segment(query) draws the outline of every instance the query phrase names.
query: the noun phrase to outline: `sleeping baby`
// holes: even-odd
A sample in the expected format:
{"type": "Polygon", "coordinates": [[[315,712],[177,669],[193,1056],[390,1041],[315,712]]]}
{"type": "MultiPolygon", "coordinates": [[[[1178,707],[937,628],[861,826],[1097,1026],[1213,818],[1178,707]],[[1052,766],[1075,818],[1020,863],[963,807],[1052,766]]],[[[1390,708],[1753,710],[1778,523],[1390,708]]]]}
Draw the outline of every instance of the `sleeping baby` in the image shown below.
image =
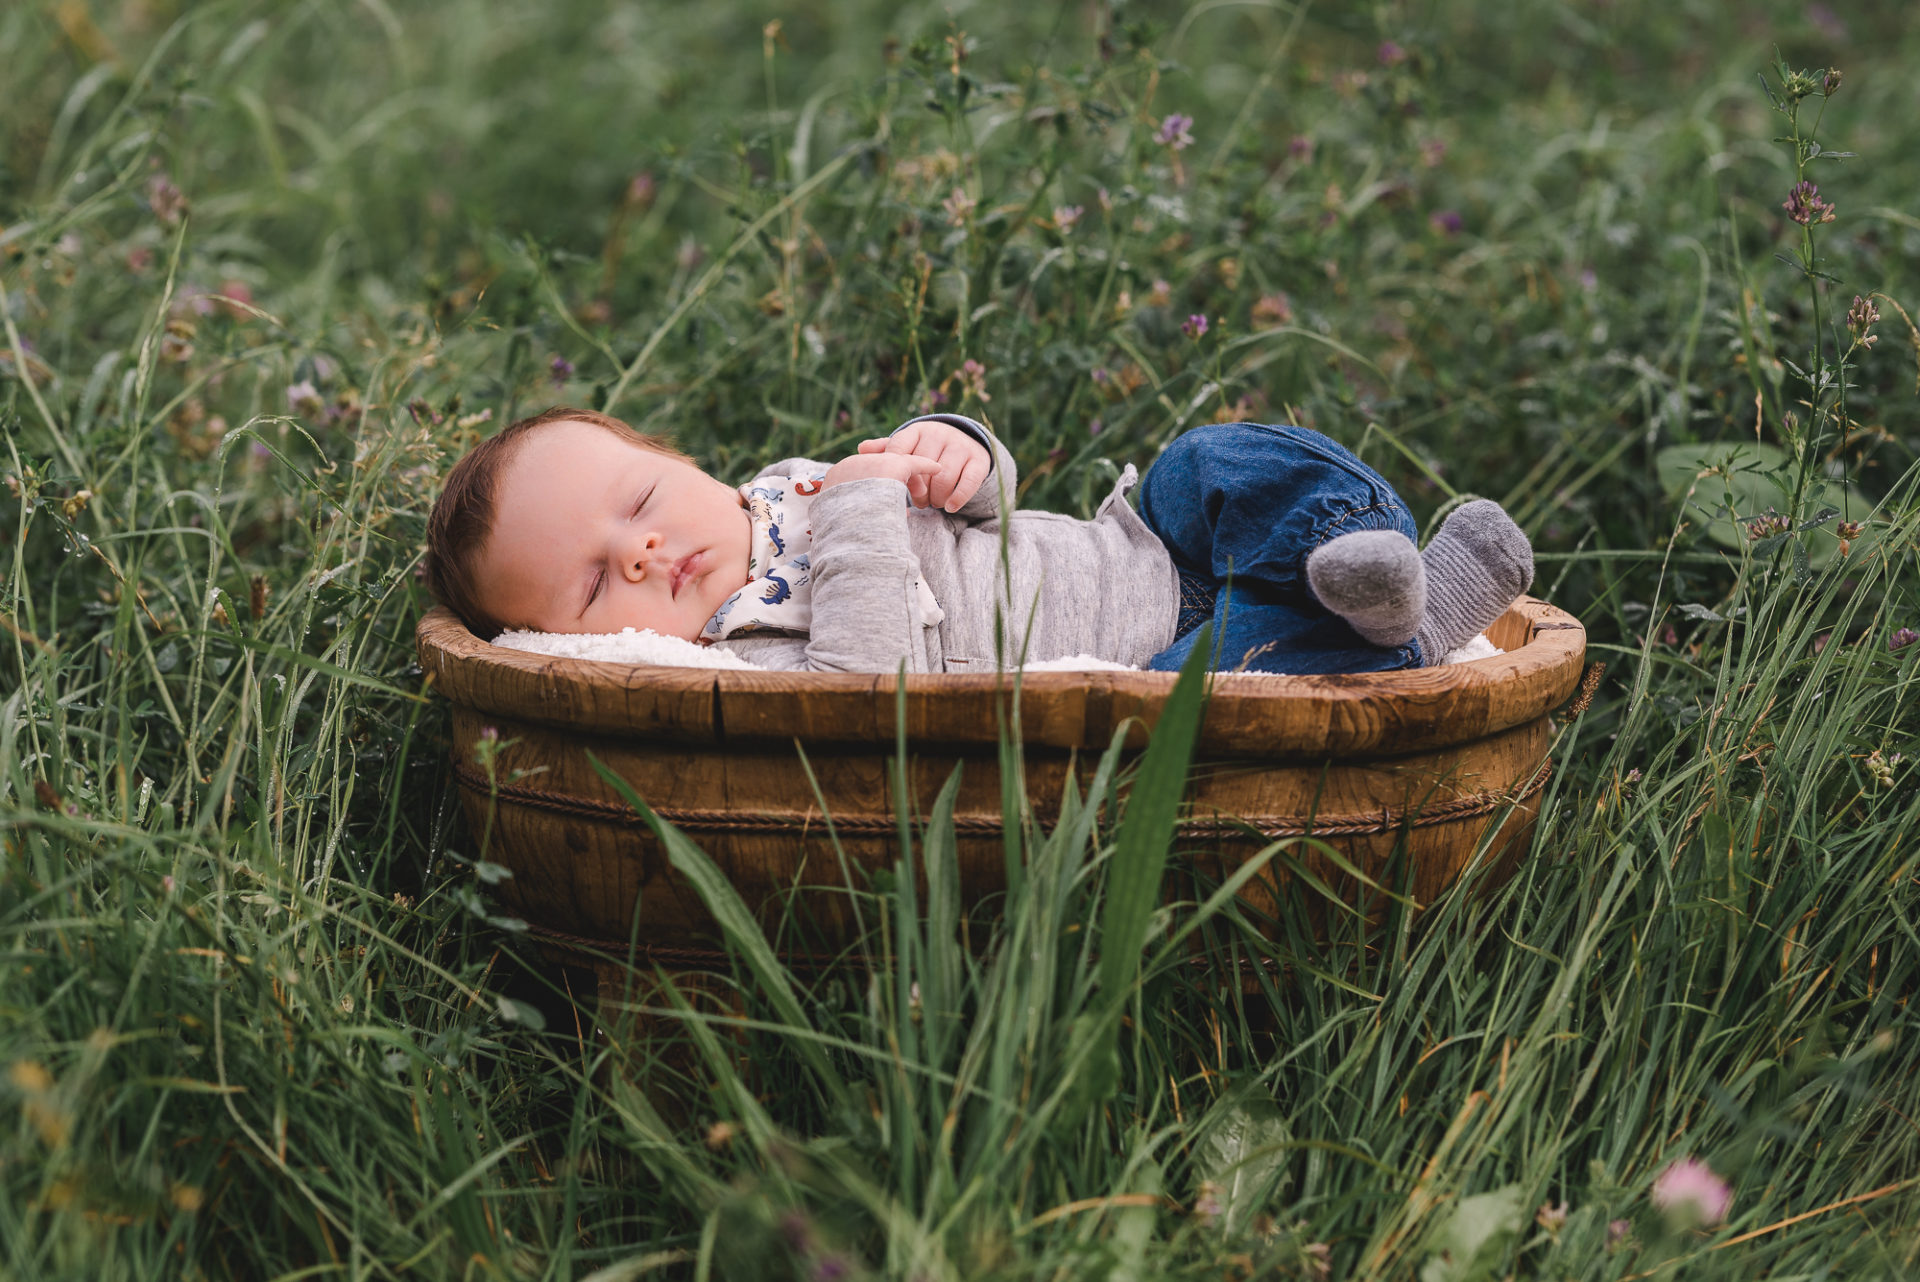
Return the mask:
{"type": "Polygon", "coordinates": [[[1015,462],[984,425],[956,414],[921,416],[834,464],[782,459],[736,490],[709,476],[670,446],[604,414],[560,407],[509,426],[456,463],[429,519],[427,575],[432,592],[482,638],[513,628],[562,633],[615,633],[630,627],[725,649],[762,668],[872,673],[978,671],[1081,654],[1153,670],[1178,670],[1211,622],[1209,663],[1215,670],[1347,674],[1435,665],[1497,618],[1532,584],[1532,553],[1526,537],[1497,504],[1482,499],[1458,507],[1423,551],[1407,507],[1384,479],[1327,436],[1304,428],[1241,423],[1198,426],[1171,441],[1139,484],[1138,511],[1126,501],[1138,475],[1129,465],[1091,520],[1014,508],[1015,462]]]}

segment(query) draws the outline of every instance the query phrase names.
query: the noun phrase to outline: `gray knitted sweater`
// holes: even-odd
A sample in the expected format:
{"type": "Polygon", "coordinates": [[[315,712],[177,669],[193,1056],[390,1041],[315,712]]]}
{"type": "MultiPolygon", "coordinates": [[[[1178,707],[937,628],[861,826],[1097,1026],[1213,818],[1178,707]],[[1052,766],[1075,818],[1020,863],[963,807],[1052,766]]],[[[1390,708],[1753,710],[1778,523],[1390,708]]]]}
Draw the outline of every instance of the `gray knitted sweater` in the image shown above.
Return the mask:
{"type": "MultiPolygon", "coordinates": [[[[1001,614],[1002,664],[1016,662],[1024,648],[1028,662],[1084,654],[1138,667],[1173,642],[1178,598],[1176,571],[1165,547],[1125,500],[1138,475],[1130,464],[1091,520],[1011,509],[1018,475],[1012,457],[982,426],[959,415],[926,415],[972,433],[990,447],[994,466],[979,490],[957,513],[908,506],[905,484],[883,477],[836,484],[812,500],[812,619],[810,636],[738,636],[715,644],[768,669],[871,673],[914,672],[970,672],[995,670],[995,610],[1001,614]],[[945,616],[935,624],[925,620],[914,580],[923,578],[945,616]]],[[[823,472],[826,464],[789,458],[763,468],[760,477],[823,472]]]]}

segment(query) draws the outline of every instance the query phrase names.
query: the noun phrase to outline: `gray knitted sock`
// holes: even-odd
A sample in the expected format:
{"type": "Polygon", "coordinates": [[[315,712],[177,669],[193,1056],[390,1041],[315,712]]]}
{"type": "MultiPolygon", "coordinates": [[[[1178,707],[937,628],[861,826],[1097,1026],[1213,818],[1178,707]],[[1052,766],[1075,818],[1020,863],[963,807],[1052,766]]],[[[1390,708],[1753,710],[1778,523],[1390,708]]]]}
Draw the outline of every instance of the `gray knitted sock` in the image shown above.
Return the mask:
{"type": "Polygon", "coordinates": [[[1501,615],[1533,582],[1533,558],[1529,540],[1501,507],[1491,500],[1473,500],[1452,512],[1421,555],[1427,574],[1427,613],[1417,632],[1426,666],[1441,664],[1448,653],[1474,638],[1501,615]]]}
{"type": "Polygon", "coordinates": [[[1416,545],[1404,535],[1392,530],[1361,531],[1333,538],[1310,553],[1305,564],[1311,589],[1325,607],[1344,618],[1364,639],[1381,646],[1400,646],[1412,639],[1427,612],[1428,574],[1416,545]]]}

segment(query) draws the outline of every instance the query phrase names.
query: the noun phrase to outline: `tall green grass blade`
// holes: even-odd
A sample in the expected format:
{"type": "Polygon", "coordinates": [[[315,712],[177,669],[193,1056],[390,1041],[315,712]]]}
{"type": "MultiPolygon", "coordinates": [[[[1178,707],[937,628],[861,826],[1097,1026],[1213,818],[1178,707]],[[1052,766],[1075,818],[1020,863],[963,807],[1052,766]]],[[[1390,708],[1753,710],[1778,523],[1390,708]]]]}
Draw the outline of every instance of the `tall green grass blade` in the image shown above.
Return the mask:
{"type": "MultiPolygon", "coordinates": [[[[810,1025],[793,990],[791,977],[772,950],[753,915],[721,871],[674,826],[660,819],[624,779],[591,754],[588,759],[602,779],[631,806],[659,841],[673,868],[687,879],[717,923],[726,942],[740,953],[759,985],[760,992],[783,1020],[798,1029],[810,1025]]],[[[852,1099],[845,1081],[816,1046],[802,1040],[796,1044],[797,1053],[806,1061],[820,1090],[837,1105],[847,1106],[852,1099]]]]}

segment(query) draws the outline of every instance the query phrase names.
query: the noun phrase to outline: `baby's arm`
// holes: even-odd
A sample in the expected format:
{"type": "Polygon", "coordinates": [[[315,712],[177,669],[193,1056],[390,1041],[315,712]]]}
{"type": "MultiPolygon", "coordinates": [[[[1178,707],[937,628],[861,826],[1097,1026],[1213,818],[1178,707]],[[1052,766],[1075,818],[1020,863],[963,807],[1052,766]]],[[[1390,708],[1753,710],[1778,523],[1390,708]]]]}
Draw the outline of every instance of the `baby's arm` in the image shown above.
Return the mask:
{"type": "Polygon", "coordinates": [[[895,673],[904,662],[908,671],[925,672],[929,667],[920,589],[920,565],[911,548],[908,523],[908,481],[936,470],[935,461],[897,455],[856,455],[827,470],[823,491],[812,500],[809,515],[812,532],[811,631],[806,638],[745,636],[718,643],[748,660],[772,669],[870,673],[895,673]]]}
{"type": "MultiPolygon", "coordinates": [[[[952,428],[991,451],[985,478],[965,495],[965,500],[953,515],[972,521],[985,521],[998,516],[1003,509],[1001,495],[1006,495],[1005,510],[1011,510],[1018,483],[1017,466],[1012,457],[985,426],[968,417],[956,414],[933,414],[909,420],[888,437],[870,439],[859,446],[861,454],[883,452],[921,454],[919,439],[896,448],[894,443],[918,425],[936,423],[952,428]]],[[[789,458],[764,466],[755,477],[821,475],[829,470],[829,464],[802,458],[789,458]]],[[[935,445],[931,455],[938,461],[946,450],[935,445]]]]}
{"type": "Polygon", "coordinates": [[[940,470],[929,478],[926,493],[915,492],[914,498],[970,521],[985,521],[998,515],[1004,507],[1010,511],[1017,486],[1017,469],[1011,456],[980,422],[958,414],[938,414],[912,419],[889,436],[861,442],[862,454],[886,452],[931,459],[940,464],[940,470]]]}

